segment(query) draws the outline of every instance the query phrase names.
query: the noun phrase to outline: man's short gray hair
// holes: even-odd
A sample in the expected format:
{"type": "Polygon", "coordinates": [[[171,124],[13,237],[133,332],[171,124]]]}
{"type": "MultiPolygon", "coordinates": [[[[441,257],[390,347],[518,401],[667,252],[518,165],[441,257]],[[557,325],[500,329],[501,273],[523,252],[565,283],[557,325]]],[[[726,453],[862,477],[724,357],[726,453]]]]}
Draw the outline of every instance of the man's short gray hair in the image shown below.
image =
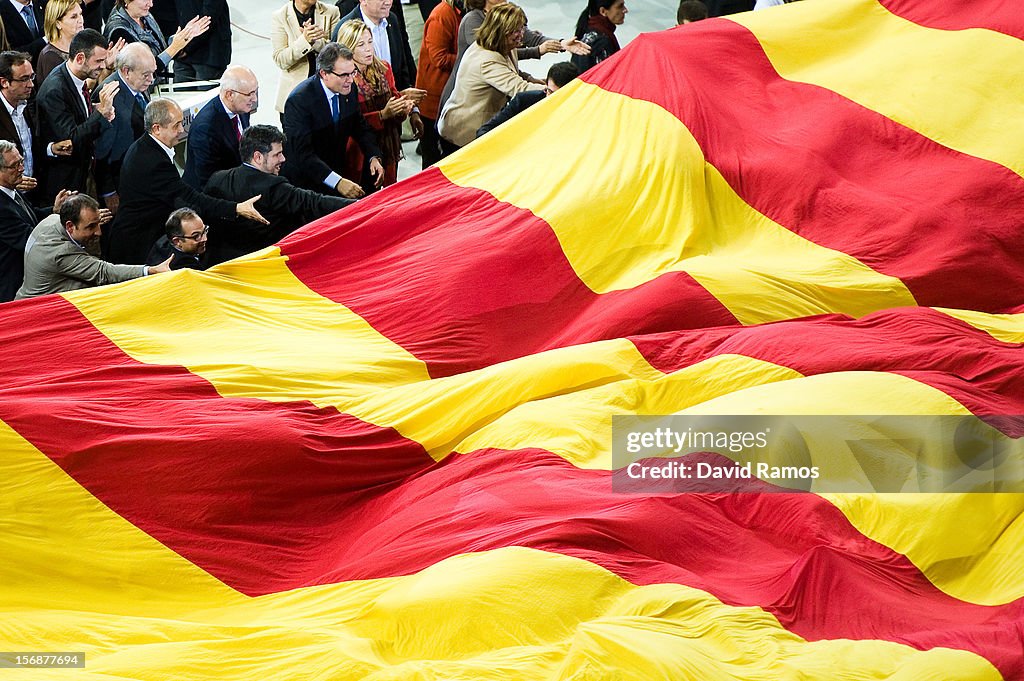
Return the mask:
{"type": "Polygon", "coordinates": [[[12,142],[8,140],[0,140],[0,156],[6,155],[9,152],[18,150],[17,146],[12,142]]]}
{"type": "Polygon", "coordinates": [[[324,71],[331,72],[338,59],[342,59],[352,61],[354,58],[352,51],[348,48],[336,42],[328,42],[317,55],[316,64],[318,71],[324,71]]]}
{"type": "Polygon", "coordinates": [[[145,110],[144,121],[145,127],[147,131],[151,131],[154,125],[166,126],[170,124],[175,113],[180,111],[180,106],[171,99],[163,98],[159,98],[151,101],[145,110]]]}

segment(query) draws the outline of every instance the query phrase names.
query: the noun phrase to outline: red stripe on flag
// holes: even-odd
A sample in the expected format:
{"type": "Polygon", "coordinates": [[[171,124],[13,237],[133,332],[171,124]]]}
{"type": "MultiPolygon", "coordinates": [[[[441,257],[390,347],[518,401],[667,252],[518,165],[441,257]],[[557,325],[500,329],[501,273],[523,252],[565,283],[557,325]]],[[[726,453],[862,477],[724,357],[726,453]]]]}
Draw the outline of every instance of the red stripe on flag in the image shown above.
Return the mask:
{"type": "Polygon", "coordinates": [[[969,605],[939,591],[904,557],[861,535],[834,506],[811,494],[691,494],[636,496],[612,492],[610,471],[579,470],[561,458],[542,451],[484,451],[433,463],[419,446],[386,429],[303,403],[285,404],[219,397],[208,383],[180,368],[135,363],[94,329],[66,301],[56,298],[30,305],[5,307],[5,340],[17,340],[25,361],[3,367],[0,416],[115,512],[227,584],[253,596],[316,584],[410,574],[454,555],[521,545],[586,559],[638,584],[679,583],[705,589],[729,604],[765,607],[793,631],[809,639],[886,639],[925,649],[940,645],[973,651],[988,658],[1008,677],[1020,674],[1022,600],[1003,606],[969,605]]]}
{"type": "MultiPolygon", "coordinates": [[[[1019,344],[1002,342],[960,320],[927,308],[902,308],[875,313],[854,321],[839,314],[756,326],[693,331],[683,331],[629,338],[651,364],[667,374],[717,355],[738,354],[789,367],[805,375],[847,371],[875,371],[902,374],[939,389],[978,415],[1024,415],[1024,355],[1019,344]]],[[[1006,422],[1001,429],[1017,438],[1024,434],[1021,426],[1006,422]]]]}
{"type": "Polygon", "coordinates": [[[894,14],[910,21],[926,27],[947,30],[960,30],[972,28],[984,28],[1011,36],[1024,39],[1024,11],[1019,0],[974,0],[967,6],[954,2],[922,2],[918,0],[879,0],[880,4],[894,14]]]}
{"type": "Polygon", "coordinates": [[[0,364],[0,418],[125,519],[228,584],[250,595],[280,591],[317,581],[322,573],[313,557],[313,547],[331,545],[331,531],[323,530],[339,519],[346,505],[404,480],[435,462],[419,444],[331,408],[319,408],[307,402],[276,403],[255,399],[225,399],[204,379],[179,366],[140,364],[118,348],[61,297],[4,305],[0,338],[6,347],[19,347],[19,361],[0,364]]]}
{"type": "MultiPolygon", "coordinates": [[[[388,190],[304,229],[279,244],[293,273],[314,291],[353,310],[380,333],[426,363],[432,377],[452,375],[545,350],[638,333],[737,324],[735,317],[687,273],[668,273],[634,289],[598,295],[587,287],[569,264],[550,226],[532,213],[500,201],[484,191],[453,185],[435,168],[407,180],[400,190],[388,190]]],[[[595,239],[600,233],[600,212],[594,211],[595,239]]]]}
{"type": "Polygon", "coordinates": [[[785,80],[774,70],[756,37],[748,29],[730,21],[701,22],[699,30],[680,40],[665,35],[641,36],[617,58],[616,66],[589,70],[583,78],[604,89],[660,105],[680,119],[694,135],[709,162],[720,171],[736,193],[758,211],[813,242],[852,255],[877,271],[902,279],[919,304],[997,312],[1019,304],[1024,278],[1019,256],[1024,250],[1024,231],[1020,227],[1020,206],[1024,205],[1024,179],[1001,165],[951,150],[910,129],[819,86],[785,80]]]}

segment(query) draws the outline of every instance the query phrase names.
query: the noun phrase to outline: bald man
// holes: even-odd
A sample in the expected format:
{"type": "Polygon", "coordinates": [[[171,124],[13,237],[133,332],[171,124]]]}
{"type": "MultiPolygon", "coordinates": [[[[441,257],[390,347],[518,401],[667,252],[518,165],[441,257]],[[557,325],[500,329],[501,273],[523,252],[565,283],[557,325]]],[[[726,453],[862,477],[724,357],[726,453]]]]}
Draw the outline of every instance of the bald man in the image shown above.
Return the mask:
{"type": "Polygon", "coordinates": [[[229,65],[223,74],[218,97],[207,103],[194,118],[189,129],[186,164],[183,179],[192,189],[201,190],[214,172],[234,168],[240,164],[239,143],[242,133],[250,126],[250,114],[256,111],[258,104],[258,81],[253,71],[241,65],[229,65]]]}

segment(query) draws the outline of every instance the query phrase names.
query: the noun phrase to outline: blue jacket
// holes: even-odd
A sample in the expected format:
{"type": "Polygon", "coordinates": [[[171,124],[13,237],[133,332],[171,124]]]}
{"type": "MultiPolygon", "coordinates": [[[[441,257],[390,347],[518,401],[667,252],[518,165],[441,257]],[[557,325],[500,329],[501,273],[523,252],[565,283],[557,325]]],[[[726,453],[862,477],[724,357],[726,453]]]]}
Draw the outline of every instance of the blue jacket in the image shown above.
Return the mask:
{"type": "MultiPolygon", "coordinates": [[[[207,102],[192,121],[189,129],[187,149],[187,158],[183,178],[184,182],[194,189],[201,190],[214,172],[234,168],[241,163],[237,128],[227,112],[219,96],[207,102]]],[[[250,114],[240,114],[243,131],[250,126],[250,114]]]]}

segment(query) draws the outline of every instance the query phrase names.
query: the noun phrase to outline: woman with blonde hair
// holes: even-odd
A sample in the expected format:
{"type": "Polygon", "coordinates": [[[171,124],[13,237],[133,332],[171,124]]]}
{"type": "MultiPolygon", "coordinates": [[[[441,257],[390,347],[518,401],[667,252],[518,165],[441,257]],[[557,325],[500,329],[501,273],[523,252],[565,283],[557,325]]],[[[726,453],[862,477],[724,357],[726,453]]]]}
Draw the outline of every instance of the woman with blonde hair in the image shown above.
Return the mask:
{"type": "Polygon", "coordinates": [[[495,7],[488,12],[476,36],[476,42],[469,46],[459,66],[452,95],[442,109],[438,122],[440,136],[456,147],[463,147],[475,138],[476,130],[497,113],[511,97],[526,91],[542,91],[546,85],[532,79],[528,80],[519,72],[516,51],[522,41],[527,21],[525,13],[517,4],[505,3],[495,7]]]}
{"type": "Polygon", "coordinates": [[[77,0],[50,0],[46,4],[46,9],[43,15],[43,33],[46,37],[46,44],[36,60],[36,87],[39,87],[50,73],[68,59],[68,49],[71,45],[71,40],[80,31],[85,28],[85,20],[82,14],[82,7],[77,0]]]}
{"type": "Polygon", "coordinates": [[[53,69],[68,59],[68,51],[72,38],[85,27],[82,8],[78,0],[49,0],[45,8],[44,21],[44,34],[48,43],[39,54],[36,64],[35,82],[37,89],[53,69]]]}
{"type": "MultiPolygon", "coordinates": [[[[44,33],[47,43],[37,58],[34,82],[37,89],[54,69],[66,61],[72,39],[85,27],[82,7],[78,0],[51,0],[46,4],[44,16],[44,33]]],[[[118,54],[125,44],[124,40],[118,40],[116,44],[110,44],[104,67],[96,81],[89,79],[89,85],[92,89],[114,71],[114,64],[118,54]]]]}
{"type": "MultiPolygon", "coordinates": [[[[362,20],[354,19],[341,24],[337,38],[338,43],[352,50],[356,71],[354,82],[357,89],[361,113],[376,133],[378,145],[381,149],[384,172],[383,186],[396,183],[398,163],[402,156],[401,141],[401,126],[407,115],[417,136],[422,132],[422,122],[418,113],[413,112],[415,93],[398,93],[391,66],[374,55],[372,35],[369,28],[362,20]]],[[[376,188],[368,172],[364,168],[365,160],[357,144],[351,139],[347,152],[348,167],[343,175],[349,179],[360,184],[368,194],[376,188]]]]}

